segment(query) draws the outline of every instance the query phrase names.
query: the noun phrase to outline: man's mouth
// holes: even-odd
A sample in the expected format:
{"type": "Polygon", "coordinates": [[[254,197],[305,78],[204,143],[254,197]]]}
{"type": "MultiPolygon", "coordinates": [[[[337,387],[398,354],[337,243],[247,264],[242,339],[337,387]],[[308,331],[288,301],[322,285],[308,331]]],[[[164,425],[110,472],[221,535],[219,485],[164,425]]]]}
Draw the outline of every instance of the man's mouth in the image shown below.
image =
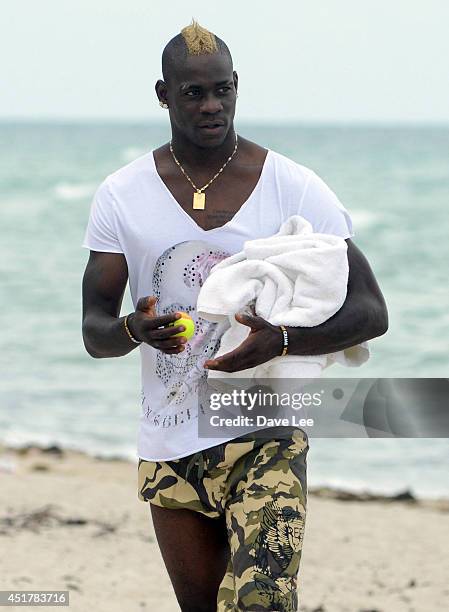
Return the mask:
{"type": "Polygon", "coordinates": [[[203,130],[209,132],[218,131],[224,127],[224,123],[220,121],[212,121],[210,122],[206,122],[201,124],[200,123],[198,127],[203,130]]]}

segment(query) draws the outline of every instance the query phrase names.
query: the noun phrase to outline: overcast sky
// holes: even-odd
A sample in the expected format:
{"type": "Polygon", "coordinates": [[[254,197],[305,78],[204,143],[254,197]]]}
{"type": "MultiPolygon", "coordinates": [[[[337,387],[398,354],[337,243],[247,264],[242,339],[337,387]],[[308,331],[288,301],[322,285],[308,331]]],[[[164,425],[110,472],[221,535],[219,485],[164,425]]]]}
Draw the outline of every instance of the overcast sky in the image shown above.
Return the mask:
{"type": "Polygon", "coordinates": [[[194,18],[228,42],[240,80],[238,114],[240,119],[256,121],[376,121],[449,122],[449,35],[449,0],[288,0],[278,1],[229,0],[225,2],[165,0],[12,0],[2,3],[2,26],[0,30],[0,118],[89,118],[145,120],[161,119],[164,112],[158,105],[154,92],[154,83],[160,76],[160,54],[166,42],[194,18]]]}

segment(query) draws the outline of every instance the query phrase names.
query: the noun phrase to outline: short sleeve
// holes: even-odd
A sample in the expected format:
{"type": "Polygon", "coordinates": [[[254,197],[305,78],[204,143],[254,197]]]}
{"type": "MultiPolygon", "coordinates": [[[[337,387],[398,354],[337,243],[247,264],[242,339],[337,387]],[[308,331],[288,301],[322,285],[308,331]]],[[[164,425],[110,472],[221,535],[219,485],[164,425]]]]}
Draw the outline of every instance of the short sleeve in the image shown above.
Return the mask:
{"type": "Polygon", "coordinates": [[[124,253],[117,236],[115,218],[115,208],[113,198],[107,183],[107,179],[98,187],[91,204],[90,213],[82,247],[95,251],[118,253],[124,253]]]}
{"type": "Polygon", "coordinates": [[[309,221],[313,228],[314,232],[337,235],[345,239],[350,238],[354,236],[353,226],[351,218],[347,210],[339,200],[336,195],[321,178],[312,171],[306,184],[303,196],[298,213],[309,221]]]}

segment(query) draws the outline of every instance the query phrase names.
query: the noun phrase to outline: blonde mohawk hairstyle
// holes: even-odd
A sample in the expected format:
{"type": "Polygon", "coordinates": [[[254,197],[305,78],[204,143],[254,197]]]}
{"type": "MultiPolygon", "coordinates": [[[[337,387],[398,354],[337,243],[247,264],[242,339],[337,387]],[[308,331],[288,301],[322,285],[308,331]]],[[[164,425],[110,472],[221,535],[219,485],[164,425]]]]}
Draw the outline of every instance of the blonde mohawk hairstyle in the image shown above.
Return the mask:
{"type": "Polygon", "coordinates": [[[218,51],[218,45],[214,34],[201,26],[193,19],[191,24],[185,27],[180,31],[184,39],[187,49],[189,55],[213,54],[218,51]]]}
{"type": "Polygon", "coordinates": [[[205,54],[209,54],[220,53],[228,57],[232,68],[232,57],[226,43],[220,38],[201,26],[193,19],[191,25],[184,28],[166,44],[162,54],[162,72],[165,81],[169,81],[182,65],[188,57],[197,56],[205,54]]]}

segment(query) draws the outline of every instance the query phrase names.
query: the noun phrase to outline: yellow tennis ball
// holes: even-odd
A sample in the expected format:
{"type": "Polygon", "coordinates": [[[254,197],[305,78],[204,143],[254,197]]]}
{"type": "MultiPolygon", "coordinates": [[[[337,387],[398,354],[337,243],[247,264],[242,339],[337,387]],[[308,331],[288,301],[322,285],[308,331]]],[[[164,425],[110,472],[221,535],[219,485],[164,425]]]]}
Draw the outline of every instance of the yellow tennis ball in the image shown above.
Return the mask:
{"type": "Polygon", "coordinates": [[[194,335],[195,330],[195,326],[194,322],[190,316],[186,312],[178,311],[182,313],[182,317],[173,322],[168,324],[169,327],[176,327],[182,325],[185,327],[185,330],[177,333],[172,335],[174,336],[172,337],[183,336],[189,339],[194,335]]]}

